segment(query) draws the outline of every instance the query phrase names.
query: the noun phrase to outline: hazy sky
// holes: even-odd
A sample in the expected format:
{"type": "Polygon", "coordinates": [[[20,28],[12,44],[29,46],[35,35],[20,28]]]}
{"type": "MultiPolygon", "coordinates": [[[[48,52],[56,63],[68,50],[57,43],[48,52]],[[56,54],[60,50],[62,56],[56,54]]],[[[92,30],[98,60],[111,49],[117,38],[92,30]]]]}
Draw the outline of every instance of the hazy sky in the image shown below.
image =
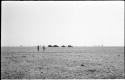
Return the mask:
{"type": "Polygon", "coordinates": [[[17,46],[22,45],[27,46],[40,44],[42,45],[46,45],[50,44],[55,45],[53,44],[62,45],[67,45],[69,44],[77,46],[88,46],[99,45],[103,44],[105,46],[123,46],[124,44],[124,1],[40,1],[42,2],[36,1],[27,1],[29,2],[23,1],[24,2],[16,1],[18,2],[13,1],[9,2],[10,1],[2,1],[2,14],[1,41],[1,45],[4,46],[17,46]]]}

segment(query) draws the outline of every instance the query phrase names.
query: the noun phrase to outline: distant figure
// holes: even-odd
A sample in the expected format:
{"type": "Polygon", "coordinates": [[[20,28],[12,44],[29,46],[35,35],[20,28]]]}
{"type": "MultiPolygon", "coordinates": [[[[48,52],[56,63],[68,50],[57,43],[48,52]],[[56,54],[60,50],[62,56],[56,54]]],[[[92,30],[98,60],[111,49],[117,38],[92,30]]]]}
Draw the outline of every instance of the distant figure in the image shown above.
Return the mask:
{"type": "Polygon", "coordinates": [[[37,49],[38,53],[39,51],[40,46],[38,44],[37,49]]]}
{"type": "Polygon", "coordinates": [[[45,51],[45,46],[41,47],[43,48],[43,51],[45,51]]]}

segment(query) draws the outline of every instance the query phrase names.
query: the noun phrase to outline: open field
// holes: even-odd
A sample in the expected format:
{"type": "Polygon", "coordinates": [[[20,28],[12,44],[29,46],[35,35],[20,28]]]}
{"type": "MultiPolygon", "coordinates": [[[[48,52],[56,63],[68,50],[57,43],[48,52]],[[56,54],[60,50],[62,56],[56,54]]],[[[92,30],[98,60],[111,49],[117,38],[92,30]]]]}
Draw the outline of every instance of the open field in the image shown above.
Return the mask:
{"type": "Polygon", "coordinates": [[[36,47],[2,47],[1,50],[1,79],[75,79],[73,78],[78,79],[123,79],[125,75],[124,74],[124,48],[122,47],[85,47],[61,48],[46,48],[46,50],[44,53],[41,48],[40,52],[37,52],[36,47]]]}

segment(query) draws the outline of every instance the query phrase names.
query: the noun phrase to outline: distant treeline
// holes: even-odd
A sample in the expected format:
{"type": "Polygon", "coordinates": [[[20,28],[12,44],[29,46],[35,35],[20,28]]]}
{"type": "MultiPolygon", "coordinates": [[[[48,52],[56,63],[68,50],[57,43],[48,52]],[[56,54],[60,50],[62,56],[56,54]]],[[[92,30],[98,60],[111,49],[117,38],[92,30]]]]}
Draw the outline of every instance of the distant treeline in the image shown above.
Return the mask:
{"type": "MultiPolygon", "coordinates": [[[[60,47],[58,45],[48,45],[48,47],[60,47]]],[[[69,46],[62,45],[61,47],[74,47],[71,45],[67,45],[69,46]]]]}

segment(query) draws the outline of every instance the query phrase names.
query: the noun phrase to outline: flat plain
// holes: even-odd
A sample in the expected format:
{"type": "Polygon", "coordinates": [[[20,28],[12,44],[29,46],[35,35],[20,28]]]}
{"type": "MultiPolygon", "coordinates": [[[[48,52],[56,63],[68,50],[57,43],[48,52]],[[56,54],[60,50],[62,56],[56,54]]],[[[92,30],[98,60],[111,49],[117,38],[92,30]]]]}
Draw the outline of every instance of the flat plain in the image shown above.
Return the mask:
{"type": "Polygon", "coordinates": [[[63,47],[65,48],[57,47],[47,47],[45,51],[43,52],[41,47],[39,53],[36,48],[37,47],[1,47],[1,79],[123,79],[125,78],[124,71],[124,47],[63,47]]]}

